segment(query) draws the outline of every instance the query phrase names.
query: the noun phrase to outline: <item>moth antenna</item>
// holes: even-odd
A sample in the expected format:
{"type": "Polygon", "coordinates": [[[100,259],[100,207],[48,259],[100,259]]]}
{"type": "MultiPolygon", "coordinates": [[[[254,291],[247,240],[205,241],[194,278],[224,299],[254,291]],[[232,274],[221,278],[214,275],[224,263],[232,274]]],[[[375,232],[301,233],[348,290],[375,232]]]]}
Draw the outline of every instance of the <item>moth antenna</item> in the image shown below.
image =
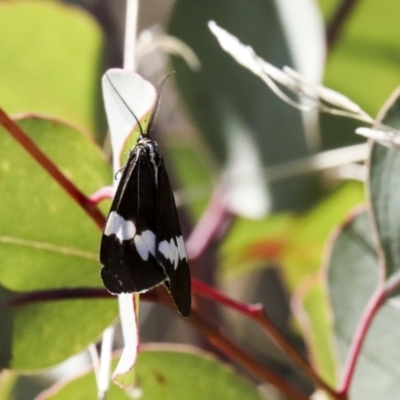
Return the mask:
{"type": "Polygon", "coordinates": [[[157,118],[161,102],[161,96],[163,87],[168,78],[172,75],[175,74],[175,71],[172,71],[164,77],[161,80],[158,85],[158,94],[156,102],[156,105],[150,117],[148,128],[149,133],[151,129],[157,118]]]}
{"type": "Polygon", "coordinates": [[[141,124],[140,123],[140,122],[133,111],[130,108],[124,99],[120,94],[112,82],[108,74],[108,72],[105,73],[108,79],[111,86],[118,97],[123,103],[127,109],[132,115],[137,123],[139,128],[140,134],[142,137],[144,134],[141,124]]]}
{"type": "Polygon", "coordinates": [[[121,167],[114,175],[114,179],[117,180],[118,174],[122,173],[123,169],[124,171],[125,166],[121,167]]]}

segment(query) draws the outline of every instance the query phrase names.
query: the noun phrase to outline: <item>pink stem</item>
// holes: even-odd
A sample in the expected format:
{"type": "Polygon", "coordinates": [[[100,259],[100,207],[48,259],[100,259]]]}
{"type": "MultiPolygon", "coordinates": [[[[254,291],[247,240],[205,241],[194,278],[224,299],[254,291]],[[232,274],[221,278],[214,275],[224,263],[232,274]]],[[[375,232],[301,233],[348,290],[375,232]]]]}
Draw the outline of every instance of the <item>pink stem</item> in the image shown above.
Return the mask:
{"type": "Polygon", "coordinates": [[[358,360],[366,335],[374,317],[389,294],[400,286],[400,277],[395,276],[387,281],[384,286],[379,286],[372,296],[363,312],[357,327],[350,346],[344,368],[340,386],[339,393],[347,396],[354,373],[356,364],[358,360]]]}
{"type": "Polygon", "coordinates": [[[230,219],[231,213],[229,212],[226,194],[222,188],[218,188],[214,193],[210,203],[207,209],[186,242],[186,247],[189,259],[193,262],[202,256],[209,246],[221,232],[223,232],[230,219]]]}
{"type": "Polygon", "coordinates": [[[115,190],[113,186],[106,186],[101,188],[94,193],[89,197],[89,201],[93,204],[96,205],[104,200],[111,199],[114,197],[115,190]]]}
{"type": "Polygon", "coordinates": [[[357,327],[350,346],[345,364],[341,381],[339,388],[339,393],[346,396],[348,393],[355,369],[364,340],[373,319],[376,313],[379,309],[387,294],[383,287],[379,287],[372,296],[363,313],[357,327]]]}

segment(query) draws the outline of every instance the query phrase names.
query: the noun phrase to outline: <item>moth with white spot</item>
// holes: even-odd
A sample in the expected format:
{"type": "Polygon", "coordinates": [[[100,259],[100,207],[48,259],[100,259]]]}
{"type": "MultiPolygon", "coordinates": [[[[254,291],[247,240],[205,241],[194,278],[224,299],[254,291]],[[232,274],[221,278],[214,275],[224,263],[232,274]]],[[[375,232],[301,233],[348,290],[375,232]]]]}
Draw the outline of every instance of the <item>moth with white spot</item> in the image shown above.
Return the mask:
{"type": "Polygon", "coordinates": [[[166,285],[179,312],[184,316],[189,316],[191,305],[191,292],[189,266],[171,185],[157,143],[148,136],[158,108],[160,95],[158,95],[157,104],[151,116],[147,131],[144,132],[139,121],[109,79],[110,83],[119,99],[134,117],[140,130],[140,135],[135,146],[130,152],[119,183],[102,236],[100,249],[101,277],[107,290],[114,294],[140,292],[144,292],[162,283],[166,285]]]}

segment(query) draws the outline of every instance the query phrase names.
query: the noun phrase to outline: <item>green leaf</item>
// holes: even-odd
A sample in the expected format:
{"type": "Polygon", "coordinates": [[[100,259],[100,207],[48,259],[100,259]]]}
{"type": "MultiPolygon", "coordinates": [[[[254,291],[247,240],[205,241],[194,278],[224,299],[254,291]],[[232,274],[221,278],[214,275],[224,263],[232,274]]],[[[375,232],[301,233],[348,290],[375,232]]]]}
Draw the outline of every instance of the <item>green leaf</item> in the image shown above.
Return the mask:
{"type": "MultiPolygon", "coordinates": [[[[237,158],[233,161],[235,141],[244,138],[251,142],[255,149],[255,155],[252,160],[259,158],[261,165],[264,167],[307,156],[308,151],[300,113],[280,100],[257,77],[239,65],[221,49],[207,26],[208,21],[215,20],[220,26],[239,38],[243,43],[251,45],[259,56],[278,66],[293,65],[289,52],[286,39],[275,3],[269,0],[256,0],[244,8],[241,0],[218,0],[205,3],[200,0],[178,0],[175,4],[170,22],[169,33],[176,36],[188,45],[196,54],[202,64],[201,71],[193,72],[181,59],[172,58],[178,87],[196,123],[211,149],[220,164],[238,162],[237,158]]],[[[314,201],[318,191],[315,178],[309,176],[272,183],[269,187],[273,210],[280,210],[305,207],[314,201]]]]}
{"type": "Polygon", "coordinates": [[[88,345],[97,341],[106,327],[112,324],[117,316],[117,302],[112,299],[108,300],[84,300],[74,300],[38,303],[18,308],[14,321],[13,334],[12,359],[9,368],[21,371],[32,371],[52,366],[85,349],[88,345]]]}
{"type": "MultiPolygon", "coordinates": [[[[340,223],[351,208],[363,201],[363,189],[360,183],[350,182],[343,185],[332,195],[326,199],[304,216],[298,217],[291,215],[276,215],[260,221],[253,221],[238,219],[234,224],[222,248],[221,252],[224,271],[229,278],[235,274],[249,273],[253,268],[262,267],[269,264],[278,264],[285,278],[285,284],[289,291],[294,294],[295,298],[299,296],[299,285],[303,286],[310,279],[310,275],[319,271],[327,238],[331,233],[332,229],[340,223]]],[[[336,382],[335,359],[332,343],[331,314],[326,302],[325,294],[321,287],[316,286],[297,300],[297,304],[302,308],[301,312],[297,310],[296,315],[301,320],[308,319],[302,324],[304,338],[307,343],[313,361],[316,368],[326,380],[332,383],[336,382]]]]}
{"type": "MultiPolygon", "coordinates": [[[[400,251],[399,247],[400,237],[400,215],[399,211],[400,197],[400,152],[398,148],[389,148],[375,142],[372,147],[369,166],[369,192],[373,212],[372,214],[375,222],[386,263],[386,277],[388,278],[392,275],[400,270],[400,251]]],[[[398,89],[384,107],[384,111],[383,123],[395,129],[400,129],[400,91],[398,89]]]]}
{"type": "MultiPolygon", "coordinates": [[[[19,291],[50,288],[100,285],[98,257],[97,253],[101,233],[94,223],[86,214],[36,162],[5,132],[0,129],[0,188],[2,195],[0,201],[0,256],[3,261],[0,273],[0,282],[9,289],[19,291]]],[[[85,194],[89,195],[112,180],[108,164],[103,159],[99,148],[89,139],[71,127],[55,121],[36,118],[29,118],[20,122],[21,127],[31,136],[40,147],[85,194]]]]}
{"type": "MultiPolygon", "coordinates": [[[[190,398],[191,400],[204,399],[233,400],[237,399],[260,400],[256,388],[237,376],[232,370],[219,362],[209,354],[187,346],[157,345],[159,346],[145,346],[139,354],[135,372],[142,400],[152,399],[177,400],[190,398]]],[[[70,399],[81,400],[95,397],[96,389],[95,380],[93,374],[88,374],[70,382],[59,391],[42,398],[46,399],[59,400],[70,399]]],[[[106,399],[112,400],[117,399],[127,399],[132,398],[116,385],[112,385],[106,399]]]]}
{"type": "Polygon", "coordinates": [[[378,276],[377,259],[370,226],[366,212],[361,212],[345,223],[332,243],[328,267],[328,278],[329,292],[335,316],[334,323],[335,330],[338,335],[338,344],[341,356],[343,356],[355,330],[362,311],[367,303],[378,284],[378,276]]]}
{"type": "Polygon", "coordinates": [[[345,182],[336,191],[319,203],[309,212],[298,219],[291,240],[288,244],[284,254],[282,265],[287,286],[292,291],[311,274],[319,270],[322,262],[327,240],[331,234],[332,230],[338,226],[353,207],[364,202],[363,185],[359,182],[345,182]]]}
{"type": "Polygon", "coordinates": [[[303,337],[307,345],[309,355],[314,367],[326,382],[333,386],[337,383],[335,358],[333,340],[333,333],[331,327],[331,311],[328,304],[326,290],[319,275],[312,275],[309,280],[305,281],[297,290],[292,299],[292,309],[301,327],[303,337]]]}
{"type": "Polygon", "coordinates": [[[26,112],[39,112],[65,119],[91,133],[105,132],[105,121],[101,102],[100,81],[103,39],[101,31],[93,18],[78,8],[63,5],[58,2],[50,3],[9,2],[0,4],[0,52],[1,56],[0,71],[0,106],[9,113],[26,112]]]}
{"type": "Polygon", "coordinates": [[[279,262],[282,258],[286,246],[292,236],[295,223],[294,218],[291,214],[276,214],[260,220],[252,220],[241,218],[236,218],[220,249],[222,272],[228,276],[239,274],[247,273],[254,269],[265,266],[266,262],[279,262]]]}
{"type": "MultiPolygon", "coordinates": [[[[2,262],[0,273],[0,282],[5,288],[20,292],[36,290],[83,286],[88,287],[100,287],[98,249],[101,232],[91,219],[29,155],[1,128],[0,133],[0,190],[2,194],[0,201],[0,255],[2,262]]],[[[10,367],[20,369],[31,370],[52,365],[79,351],[98,338],[101,332],[116,318],[117,312],[116,302],[107,300],[73,300],[48,303],[38,303],[13,309],[15,314],[14,318],[10,367]]],[[[71,127],[57,121],[32,117],[19,122],[21,126],[38,145],[87,196],[111,181],[111,172],[100,151],[93,141],[71,127]]],[[[10,321],[1,316],[1,325],[10,326],[10,321]]]]}
{"type": "Polygon", "coordinates": [[[0,375],[0,400],[14,400],[14,398],[11,394],[13,388],[15,384],[17,378],[16,375],[9,371],[2,371],[0,375]]]}
{"type": "MultiPolygon", "coordinates": [[[[334,240],[329,259],[328,284],[334,318],[334,329],[339,357],[339,363],[342,368],[352,339],[363,311],[378,285],[378,262],[374,246],[374,240],[371,234],[372,230],[366,212],[361,212],[346,222],[334,240]]],[[[400,371],[400,349],[398,345],[400,338],[398,327],[400,323],[400,313],[397,305],[394,301],[389,301],[380,309],[371,326],[357,363],[355,375],[352,382],[349,399],[358,400],[395,399],[400,390],[400,386],[398,378],[400,371]]]]}

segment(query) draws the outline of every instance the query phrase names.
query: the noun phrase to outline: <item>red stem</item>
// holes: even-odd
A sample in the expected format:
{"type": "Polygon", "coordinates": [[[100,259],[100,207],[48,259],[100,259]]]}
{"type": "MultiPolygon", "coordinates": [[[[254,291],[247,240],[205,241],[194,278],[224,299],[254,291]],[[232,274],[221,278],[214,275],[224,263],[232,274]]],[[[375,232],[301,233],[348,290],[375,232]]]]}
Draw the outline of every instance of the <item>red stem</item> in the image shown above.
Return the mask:
{"type": "Polygon", "coordinates": [[[92,219],[100,229],[103,229],[105,222],[105,217],[97,207],[68,179],[52,161],[18,125],[0,108],[0,124],[28,153],[38,164],[42,166],[45,171],[53,178],[92,219]]]}
{"type": "MultiPolygon", "coordinates": [[[[275,386],[288,396],[289,399],[298,400],[306,400],[309,398],[301,393],[278,375],[270,371],[248,354],[234,344],[227,338],[203,319],[194,309],[188,321],[197,327],[206,337],[211,344],[222,351],[232,359],[263,381],[269,382],[275,386]]],[[[76,288],[74,289],[66,289],[46,290],[26,293],[16,296],[11,299],[0,304],[0,310],[9,307],[21,306],[32,303],[59,300],[63,300],[77,298],[114,298],[105,289],[89,288],[76,288]]],[[[156,300],[161,300],[163,293],[157,288],[151,292],[149,297],[156,300]]],[[[165,302],[165,305],[172,309],[176,309],[170,300],[165,302]]]]}
{"type": "Polygon", "coordinates": [[[59,289],[44,290],[28,292],[14,295],[12,298],[0,303],[0,311],[8,307],[14,307],[41,302],[72,299],[91,298],[116,298],[105,289],[93,288],[89,288],[81,287],[83,288],[59,289]]]}
{"type": "Polygon", "coordinates": [[[278,375],[272,372],[253,358],[253,357],[238,347],[226,337],[218,330],[212,326],[199,314],[193,309],[188,322],[196,326],[197,329],[204,334],[208,341],[215,347],[225,354],[259,379],[264,382],[268,382],[277,388],[291,400],[306,400],[309,398],[299,391],[278,375]]]}
{"type": "Polygon", "coordinates": [[[287,355],[296,365],[300,367],[304,374],[308,376],[314,383],[318,387],[324,390],[332,396],[332,397],[337,398],[338,393],[324,381],[318,375],[309,364],[307,360],[289,343],[268,317],[262,304],[255,304],[249,305],[235,300],[228,297],[211,287],[199,281],[192,279],[192,288],[194,293],[201,296],[206,297],[219,303],[229,307],[244,315],[258,323],[266,332],[269,336],[287,355]]]}
{"type": "Polygon", "coordinates": [[[400,277],[396,277],[393,279],[389,279],[385,286],[379,286],[372,296],[363,312],[352,339],[343,370],[343,373],[339,389],[339,393],[346,396],[348,395],[349,390],[355,370],[356,365],[367,333],[374,317],[387,297],[392,291],[400,286],[400,277]]]}
{"type": "Polygon", "coordinates": [[[386,296],[386,293],[381,287],[374,292],[362,315],[352,339],[343,370],[343,374],[339,388],[339,393],[347,396],[354,373],[356,364],[367,333],[373,319],[380,307],[386,296]]]}
{"type": "MultiPolygon", "coordinates": [[[[193,292],[230,307],[256,321],[265,329],[270,336],[303,371],[319,387],[324,390],[337,400],[344,399],[340,394],[336,392],[320,379],[304,359],[286,340],[266,316],[262,305],[258,304],[252,305],[247,305],[229,298],[212,288],[198,281],[192,280],[193,292]]],[[[215,328],[210,326],[194,309],[188,321],[197,326],[211,344],[247,369],[261,380],[269,382],[278,388],[291,399],[305,399],[304,395],[300,393],[280,377],[267,369],[248,354],[235,345],[215,328]]],[[[115,298],[104,289],[92,288],[74,288],[72,289],[63,289],[47,290],[24,293],[16,296],[0,304],[0,310],[9,307],[21,306],[39,302],[63,300],[78,298],[115,298]]],[[[166,301],[162,301],[165,293],[158,288],[143,296],[150,300],[161,301],[167,306],[175,309],[168,295],[166,301]]]]}

